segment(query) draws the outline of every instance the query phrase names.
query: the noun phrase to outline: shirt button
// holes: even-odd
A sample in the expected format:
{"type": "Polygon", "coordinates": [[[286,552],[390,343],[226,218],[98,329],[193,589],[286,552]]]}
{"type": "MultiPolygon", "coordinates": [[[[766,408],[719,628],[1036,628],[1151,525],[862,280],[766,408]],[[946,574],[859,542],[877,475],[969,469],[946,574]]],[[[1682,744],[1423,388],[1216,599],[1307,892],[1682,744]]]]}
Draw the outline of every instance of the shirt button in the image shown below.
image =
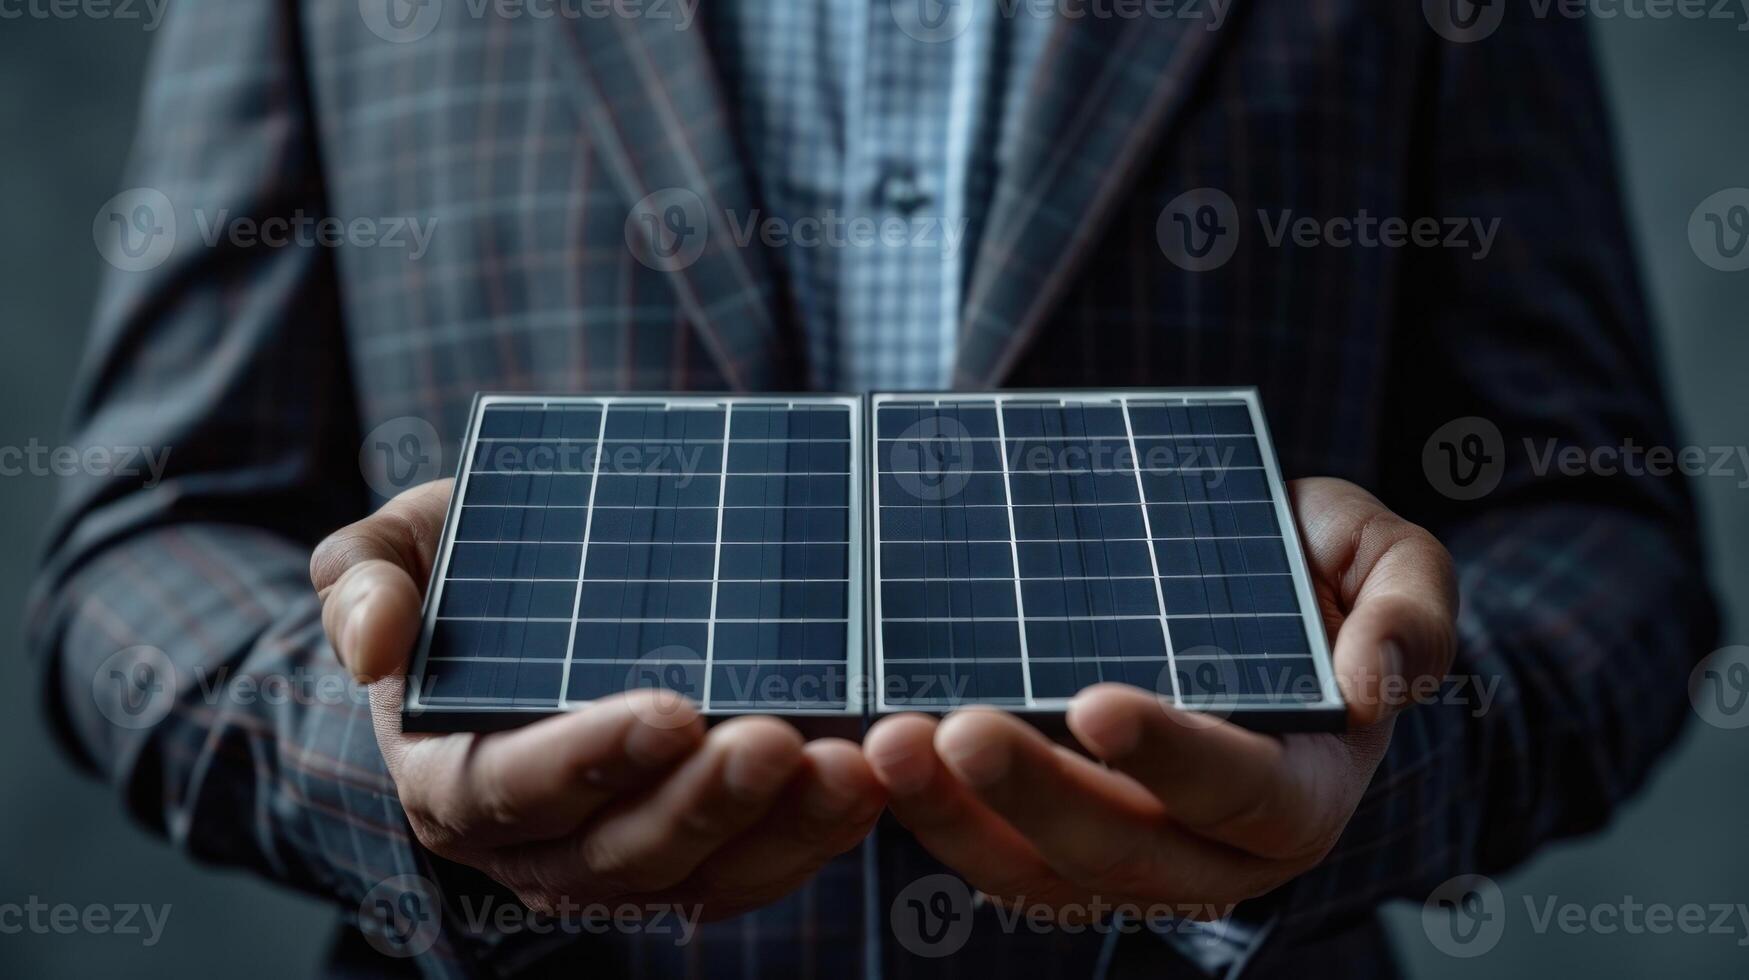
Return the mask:
{"type": "Polygon", "coordinates": [[[924,190],[917,178],[914,169],[907,165],[896,164],[888,166],[881,180],[877,193],[879,202],[908,218],[931,203],[932,199],[924,190]]]}

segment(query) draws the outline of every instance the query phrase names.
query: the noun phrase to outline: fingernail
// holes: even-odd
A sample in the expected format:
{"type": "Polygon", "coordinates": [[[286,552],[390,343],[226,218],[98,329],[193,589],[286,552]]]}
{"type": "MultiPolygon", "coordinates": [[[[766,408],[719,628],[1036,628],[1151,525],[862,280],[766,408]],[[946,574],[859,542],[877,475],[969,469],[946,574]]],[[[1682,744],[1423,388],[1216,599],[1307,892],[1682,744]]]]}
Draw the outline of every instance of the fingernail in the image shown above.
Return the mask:
{"type": "Polygon", "coordinates": [[[1381,647],[1380,664],[1386,678],[1403,678],[1405,669],[1405,659],[1402,648],[1395,639],[1384,641],[1381,647]]]}
{"type": "Polygon", "coordinates": [[[754,801],[765,799],[776,792],[788,779],[791,769],[775,763],[756,747],[732,752],[725,766],[724,780],[731,794],[743,800],[754,801]]]}
{"type": "Polygon", "coordinates": [[[945,759],[963,781],[974,787],[984,787],[994,784],[1005,777],[1011,767],[1011,754],[1007,745],[1000,741],[987,741],[969,746],[955,746],[952,742],[942,753],[945,759]]]}
{"type": "Polygon", "coordinates": [[[356,664],[360,659],[359,640],[367,618],[373,590],[366,588],[353,602],[341,630],[340,643],[343,660],[351,664],[356,664]]]}
{"type": "Polygon", "coordinates": [[[922,791],[928,784],[933,774],[933,761],[926,755],[909,750],[902,745],[885,745],[882,750],[870,754],[870,762],[890,792],[899,796],[908,796],[922,791]]]}
{"type": "Polygon", "coordinates": [[[677,759],[697,741],[691,728],[670,728],[637,723],[626,737],[625,748],[626,755],[634,764],[647,769],[663,768],[677,759]]]}

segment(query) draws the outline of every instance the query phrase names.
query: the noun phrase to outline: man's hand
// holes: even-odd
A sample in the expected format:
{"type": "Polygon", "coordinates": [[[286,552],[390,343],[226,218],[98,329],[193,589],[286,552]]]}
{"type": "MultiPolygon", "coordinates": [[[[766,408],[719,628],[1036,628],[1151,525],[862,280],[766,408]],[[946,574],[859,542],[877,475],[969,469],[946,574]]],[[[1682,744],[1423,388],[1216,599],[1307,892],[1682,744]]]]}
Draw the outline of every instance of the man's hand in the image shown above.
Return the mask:
{"type": "Polygon", "coordinates": [[[651,691],[633,692],[508,733],[429,736],[403,734],[400,717],[405,665],[419,634],[422,599],[437,551],[453,483],[446,481],[408,491],[371,517],[334,534],[314,554],[311,579],[323,598],[323,625],[342,662],[362,681],[369,682],[377,740],[415,833],[423,845],[443,857],[478,868],[506,886],[534,911],[548,913],[610,900],[702,906],[707,917],[725,917],[773,901],[801,885],[826,861],[863,840],[881,811],[884,794],[857,747],[845,741],[804,742],[792,727],[771,718],[741,718],[706,731],[694,707],[677,696],[651,691]]]}
{"type": "Polygon", "coordinates": [[[1074,699],[1067,725],[1093,760],[1054,744],[1011,714],[979,709],[958,712],[940,723],[919,715],[894,716],[875,725],[864,749],[890,795],[893,812],[933,854],[997,901],[1058,908],[1104,902],[1170,907],[1182,915],[1220,917],[1242,900],[1266,893],[1319,863],[1338,840],[1389,743],[1394,716],[1410,691],[1423,691],[1445,676],[1455,649],[1456,585],[1449,554],[1429,533],[1397,517],[1364,490],[1336,479],[1299,480],[1291,487],[1323,616],[1334,641],[1333,664],[1349,708],[1351,728],[1346,734],[1272,737],[1171,707],[1155,694],[1116,685],[1093,687],[1074,699]]]}

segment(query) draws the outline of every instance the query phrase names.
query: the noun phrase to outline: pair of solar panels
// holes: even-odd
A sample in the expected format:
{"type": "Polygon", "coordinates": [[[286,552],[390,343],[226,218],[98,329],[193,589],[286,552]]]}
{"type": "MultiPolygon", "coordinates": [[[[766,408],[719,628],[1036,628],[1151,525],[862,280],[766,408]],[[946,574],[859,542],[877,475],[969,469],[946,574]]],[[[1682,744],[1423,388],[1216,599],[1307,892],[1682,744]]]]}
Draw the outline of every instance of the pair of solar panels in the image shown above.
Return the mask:
{"type": "Polygon", "coordinates": [[[692,697],[708,717],[749,713],[786,715],[808,731],[854,733],[873,715],[993,704],[1050,725],[1080,690],[1105,681],[1131,684],[1190,708],[1269,730],[1340,728],[1344,714],[1305,564],[1255,391],[1138,391],[840,396],[482,396],[476,401],[405,704],[410,731],[484,730],[516,725],[636,688],[660,686],[692,697]]]}

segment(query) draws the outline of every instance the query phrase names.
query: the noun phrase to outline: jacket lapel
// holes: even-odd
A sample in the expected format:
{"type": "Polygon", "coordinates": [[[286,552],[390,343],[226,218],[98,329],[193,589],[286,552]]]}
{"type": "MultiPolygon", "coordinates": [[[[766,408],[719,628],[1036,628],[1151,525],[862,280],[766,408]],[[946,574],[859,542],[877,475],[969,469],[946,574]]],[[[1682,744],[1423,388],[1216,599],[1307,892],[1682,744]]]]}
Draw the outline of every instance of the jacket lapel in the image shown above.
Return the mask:
{"type": "Polygon", "coordinates": [[[1232,0],[1219,29],[1210,29],[1208,19],[1164,17],[1063,19],[1056,23],[1027,94],[1015,160],[1000,176],[969,283],[955,373],[956,387],[979,389],[999,386],[1087,259],[1116,208],[1153,151],[1222,36],[1237,29],[1232,0]]]}
{"type": "Polygon", "coordinates": [[[627,238],[643,236],[636,250],[669,275],[682,309],[734,390],[752,391],[799,387],[797,346],[774,312],[779,296],[769,256],[754,242],[739,248],[731,229],[753,213],[751,184],[729,127],[730,117],[698,24],[680,30],[664,17],[557,17],[541,33],[556,40],[560,75],[573,93],[590,134],[628,209],[627,238]],[[700,229],[704,229],[703,252],[688,251],[700,229]]]}

